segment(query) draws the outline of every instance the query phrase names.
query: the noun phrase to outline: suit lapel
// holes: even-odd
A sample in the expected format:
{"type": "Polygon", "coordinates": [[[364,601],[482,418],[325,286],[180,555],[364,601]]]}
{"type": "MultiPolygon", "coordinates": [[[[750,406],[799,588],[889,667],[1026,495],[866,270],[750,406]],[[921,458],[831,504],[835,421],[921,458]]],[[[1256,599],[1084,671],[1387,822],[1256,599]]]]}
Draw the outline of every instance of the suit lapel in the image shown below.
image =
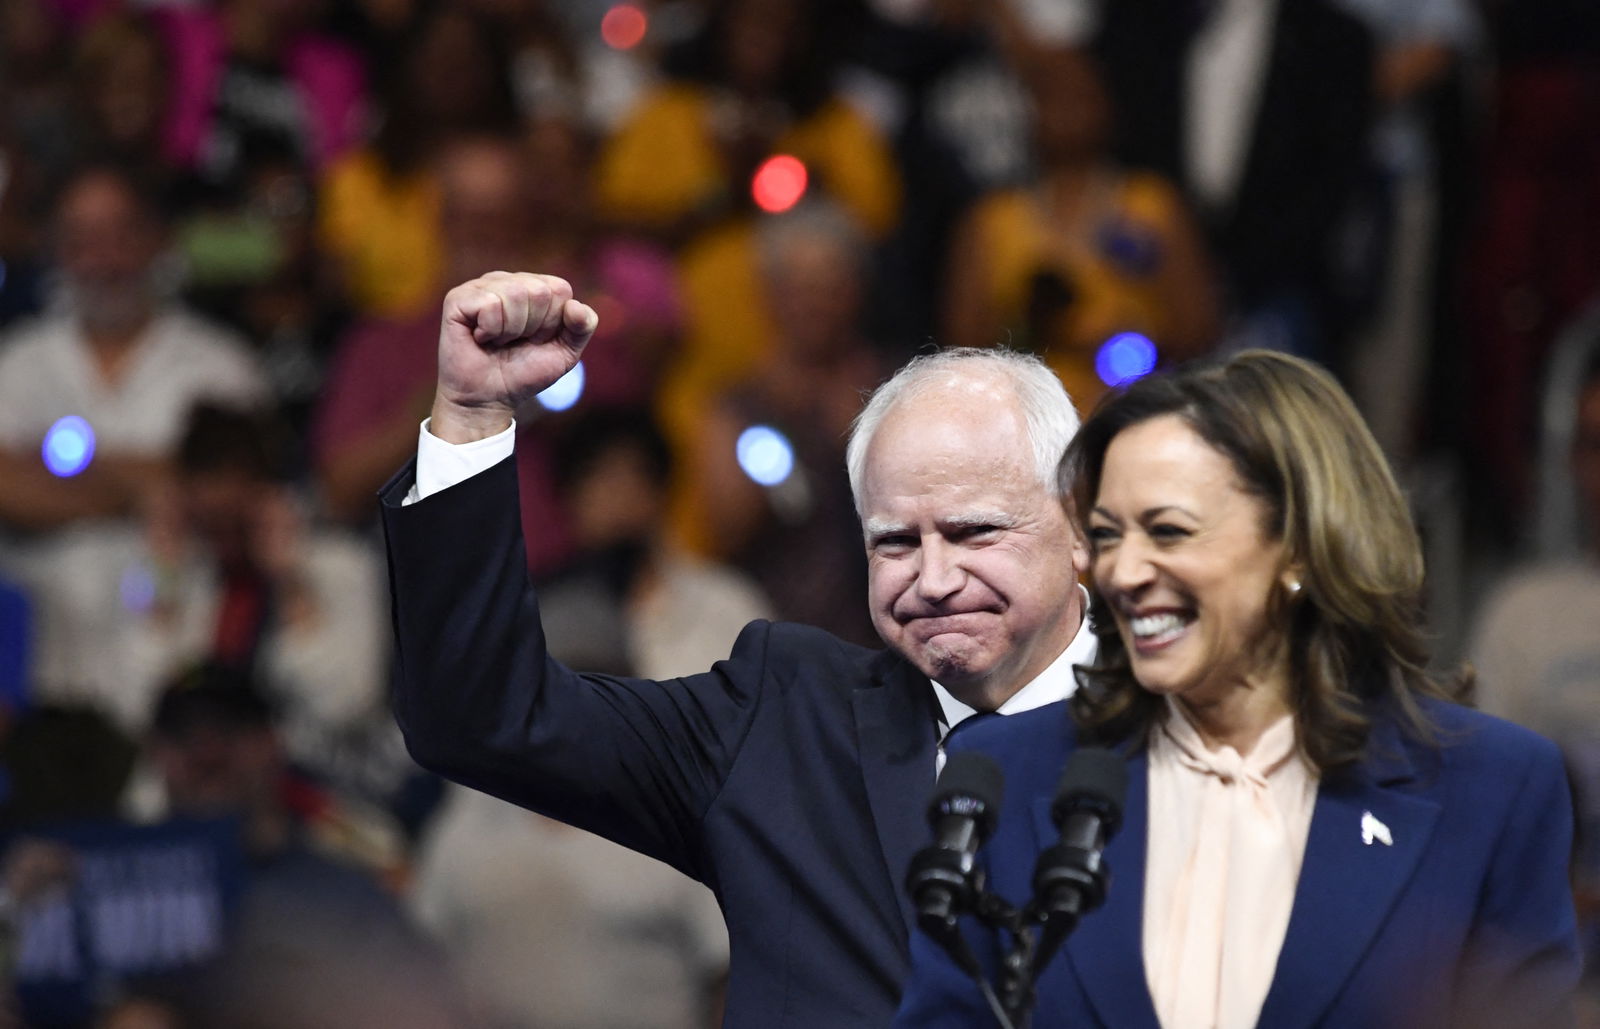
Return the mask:
{"type": "MultiPolygon", "coordinates": [[[[1143,971],[1142,929],[1146,850],[1148,796],[1147,753],[1142,747],[1128,759],[1129,780],[1122,827],[1103,852],[1111,877],[1103,908],[1087,915],[1064,947],[1070,967],[1102,1024],[1125,1029],[1158,1029],[1159,1025],[1143,971]]],[[[1049,815],[1051,797],[1037,798],[1034,807],[1034,826],[1039,850],[1056,842],[1059,834],[1049,815]]]]}
{"type": "Polygon", "coordinates": [[[908,931],[915,925],[914,913],[902,882],[917,847],[931,835],[926,818],[926,803],[934,789],[936,744],[929,682],[902,662],[893,661],[879,677],[880,685],[854,690],[853,705],[862,772],[880,847],[904,923],[908,931]]]}
{"type": "Polygon", "coordinates": [[[1317,797],[1291,917],[1271,988],[1261,1011],[1260,1025],[1289,1027],[1313,1025],[1334,1001],[1382,925],[1401,890],[1413,874],[1439,815],[1439,804],[1397,788],[1415,777],[1395,726],[1386,722],[1376,725],[1368,746],[1372,757],[1339,784],[1324,784],[1317,797]],[[1370,825],[1375,834],[1368,843],[1363,830],[1370,825]],[[1379,828],[1387,830],[1388,844],[1379,828]]]}

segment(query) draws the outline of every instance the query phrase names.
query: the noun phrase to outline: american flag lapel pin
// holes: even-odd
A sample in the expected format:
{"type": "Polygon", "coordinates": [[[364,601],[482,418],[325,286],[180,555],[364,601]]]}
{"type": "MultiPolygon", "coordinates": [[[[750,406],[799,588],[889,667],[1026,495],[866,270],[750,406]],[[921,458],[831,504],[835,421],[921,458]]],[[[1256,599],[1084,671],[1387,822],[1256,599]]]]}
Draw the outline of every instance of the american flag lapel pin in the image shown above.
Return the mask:
{"type": "Polygon", "coordinates": [[[1368,810],[1363,812],[1361,820],[1361,831],[1363,844],[1370,846],[1376,840],[1386,846],[1392,846],[1393,842],[1392,836],[1388,827],[1368,810]]]}

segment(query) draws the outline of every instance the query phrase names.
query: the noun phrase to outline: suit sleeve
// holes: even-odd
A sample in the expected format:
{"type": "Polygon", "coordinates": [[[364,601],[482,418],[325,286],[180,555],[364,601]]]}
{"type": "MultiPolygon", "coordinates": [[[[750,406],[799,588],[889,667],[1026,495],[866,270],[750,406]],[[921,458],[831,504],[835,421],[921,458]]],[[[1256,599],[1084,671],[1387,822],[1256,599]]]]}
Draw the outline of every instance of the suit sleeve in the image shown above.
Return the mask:
{"type": "Polygon", "coordinates": [[[1572,802],[1559,752],[1546,739],[1534,738],[1536,746],[1513,794],[1509,815],[1498,836],[1458,984],[1460,996],[1455,1026],[1552,1027],[1573,1025],[1572,1002],[1580,971],[1575,914],[1567,873],[1572,840],[1572,802]]]}
{"type": "Polygon", "coordinates": [[[754,622],[739,636],[732,657],[705,674],[663,682],[575,673],[549,657],[535,594],[526,571],[513,460],[508,459],[493,468],[417,503],[401,506],[413,474],[408,467],[381,492],[397,651],[393,704],[411,755],[422,765],[446,777],[620,843],[705,881],[709,874],[700,843],[700,822],[719,789],[752,721],[765,673],[769,624],[754,622]]]}

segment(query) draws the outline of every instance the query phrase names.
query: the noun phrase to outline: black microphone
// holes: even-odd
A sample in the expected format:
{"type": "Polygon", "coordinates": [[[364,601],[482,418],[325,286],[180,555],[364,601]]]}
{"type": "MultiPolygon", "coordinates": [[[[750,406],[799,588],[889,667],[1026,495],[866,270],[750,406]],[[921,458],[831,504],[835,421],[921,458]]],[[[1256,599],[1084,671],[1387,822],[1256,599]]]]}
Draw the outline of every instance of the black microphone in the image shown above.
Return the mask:
{"type": "Polygon", "coordinates": [[[952,754],[938,781],[928,814],[935,841],[915,854],[905,884],[916,909],[918,926],[942,945],[968,974],[982,975],[976,961],[958,933],[957,918],[971,909],[982,889],[981,871],[975,868],[976,853],[995,828],[1003,792],[1003,776],[995,762],[976,752],[952,754]]]}
{"type": "Polygon", "coordinates": [[[1036,978],[1081,917],[1103,903],[1110,873],[1102,860],[1102,850],[1120,826],[1128,779],[1126,763],[1118,753],[1102,748],[1076,749],[1068,762],[1051,809],[1052,819],[1060,832],[1059,842],[1041,853],[1035,869],[1033,912],[1044,928],[1033,956],[1032,974],[1036,978]]]}

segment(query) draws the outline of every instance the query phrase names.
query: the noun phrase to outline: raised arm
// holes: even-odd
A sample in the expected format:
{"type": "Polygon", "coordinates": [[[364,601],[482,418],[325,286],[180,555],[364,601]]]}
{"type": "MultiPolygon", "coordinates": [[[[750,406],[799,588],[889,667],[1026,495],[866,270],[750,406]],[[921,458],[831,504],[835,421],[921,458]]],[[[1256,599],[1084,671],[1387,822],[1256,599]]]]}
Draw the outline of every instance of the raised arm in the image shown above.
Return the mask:
{"type": "MultiPolygon", "coordinates": [[[[506,460],[409,504],[411,476],[403,472],[382,494],[397,650],[393,707],[409,748],[419,763],[456,781],[614,840],[705,880],[710,873],[702,858],[701,819],[727,776],[766,681],[768,626],[757,622],[742,634],[731,659],[705,674],[663,682],[581,674],[549,658],[536,594],[526,572],[514,462],[506,460]]],[[[570,286],[552,277],[495,273],[450,291],[441,324],[439,385],[430,431],[448,442],[466,444],[495,435],[510,425],[513,409],[573,367],[596,325],[592,310],[571,298],[570,286]]]]}

